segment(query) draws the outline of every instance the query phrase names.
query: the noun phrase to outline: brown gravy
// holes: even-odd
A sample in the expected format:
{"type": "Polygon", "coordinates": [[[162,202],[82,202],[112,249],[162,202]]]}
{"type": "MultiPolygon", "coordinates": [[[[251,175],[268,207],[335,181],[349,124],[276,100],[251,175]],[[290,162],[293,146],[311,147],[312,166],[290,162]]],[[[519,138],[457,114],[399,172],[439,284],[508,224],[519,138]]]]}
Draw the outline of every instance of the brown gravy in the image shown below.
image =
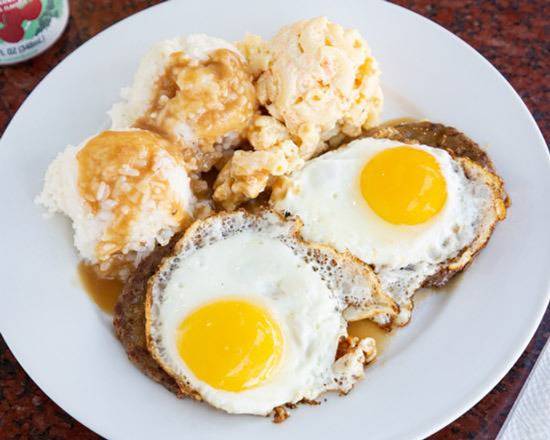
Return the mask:
{"type": "MultiPolygon", "coordinates": [[[[142,205],[149,199],[155,202],[156,207],[171,213],[174,224],[187,222],[188,216],[170,186],[168,181],[159,175],[157,168],[164,154],[183,166],[183,161],[178,150],[161,137],[153,133],[142,131],[104,131],[89,140],[77,154],[78,166],[78,187],[81,197],[86,200],[94,215],[101,211],[103,204],[109,202],[114,204],[112,211],[114,215],[113,219],[96,247],[96,256],[102,263],[113,259],[114,255],[120,253],[128,242],[132,225],[137,221],[136,213],[140,213],[142,205]]],[[[115,270],[109,274],[116,274],[115,270]]]]}
{"type": "Polygon", "coordinates": [[[215,152],[214,145],[224,136],[231,132],[240,133],[246,128],[257,107],[256,94],[252,79],[239,55],[229,49],[219,49],[210,53],[209,59],[198,62],[191,59],[182,52],[176,52],[171,54],[164,73],[155,83],[154,95],[146,114],[133,123],[135,127],[156,132],[177,143],[181,141],[176,133],[178,126],[183,122],[189,126],[198,140],[199,150],[183,145],[183,154],[192,170],[208,171],[221,156],[215,152]]]}
{"type": "Polygon", "coordinates": [[[350,322],[348,325],[348,333],[352,336],[356,336],[361,338],[368,337],[375,338],[378,355],[382,353],[386,347],[389,340],[394,333],[395,332],[389,332],[377,326],[374,322],[365,319],[360,321],[350,322]]]}
{"type": "Polygon", "coordinates": [[[396,118],[388,120],[380,124],[379,124],[377,128],[388,127],[393,127],[401,124],[410,123],[414,123],[419,122],[419,120],[414,118],[408,117],[399,117],[401,118],[396,118]]]}
{"type": "Polygon", "coordinates": [[[98,276],[96,271],[93,266],[81,262],[78,266],[78,272],[81,283],[85,290],[93,301],[100,309],[109,314],[113,314],[115,305],[123,287],[123,282],[119,280],[105,279],[98,276]]]}

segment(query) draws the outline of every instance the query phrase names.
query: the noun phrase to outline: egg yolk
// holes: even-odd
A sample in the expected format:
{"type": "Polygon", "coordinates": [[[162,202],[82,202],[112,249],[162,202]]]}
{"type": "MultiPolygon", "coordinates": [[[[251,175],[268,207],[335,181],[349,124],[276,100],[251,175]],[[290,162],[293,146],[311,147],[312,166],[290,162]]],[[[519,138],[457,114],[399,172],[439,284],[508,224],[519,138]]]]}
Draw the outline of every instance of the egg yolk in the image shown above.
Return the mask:
{"type": "Polygon", "coordinates": [[[270,379],[281,359],[283,350],[283,337],[278,325],[266,310],[257,305],[242,300],[228,299],[210,303],[197,309],[183,320],[177,329],[177,346],[180,356],[196,377],[216,389],[237,392],[255,387],[270,379]]]}
{"type": "Polygon", "coordinates": [[[393,224],[416,225],[427,221],[441,211],[447,199],[446,181],[436,160],[432,155],[422,150],[406,146],[401,146],[385,150],[377,154],[363,167],[360,178],[360,185],[362,194],[365,200],[374,212],[385,220],[393,224]]]}

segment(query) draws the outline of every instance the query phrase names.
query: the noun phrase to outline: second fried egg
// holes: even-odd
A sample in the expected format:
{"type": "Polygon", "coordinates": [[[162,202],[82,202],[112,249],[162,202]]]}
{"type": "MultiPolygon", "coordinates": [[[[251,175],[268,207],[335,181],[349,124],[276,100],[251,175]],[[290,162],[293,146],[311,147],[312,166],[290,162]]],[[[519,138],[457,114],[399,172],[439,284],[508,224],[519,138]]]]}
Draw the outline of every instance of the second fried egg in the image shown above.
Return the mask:
{"type": "Polygon", "coordinates": [[[481,230],[495,197],[489,186],[479,179],[469,179],[463,164],[444,150],[422,145],[408,145],[394,140],[364,138],[310,161],[304,168],[291,176],[284,197],[272,201],[276,210],[300,216],[304,223],[303,235],[307,240],[330,244],[340,251],[347,250],[362,260],[374,266],[382,285],[402,307],[399,324],[408,322],[412,305],[410,298],[426,279],[437,272],[440,264],[454,257],[474,240],[481,230]]]}

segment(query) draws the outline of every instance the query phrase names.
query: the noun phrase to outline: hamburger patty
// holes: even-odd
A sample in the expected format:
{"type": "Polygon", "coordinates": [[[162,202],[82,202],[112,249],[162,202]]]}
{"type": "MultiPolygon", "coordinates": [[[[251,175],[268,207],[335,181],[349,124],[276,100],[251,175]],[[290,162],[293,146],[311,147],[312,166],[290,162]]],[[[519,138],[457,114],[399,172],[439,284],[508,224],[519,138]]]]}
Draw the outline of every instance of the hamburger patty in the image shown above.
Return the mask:
{"type": "MultiPolygon", "coordinates": [[[[493,174],[495,178],[494,184],[499,190],[503,203],[499,220],[504,219],[506,207],[510,204],[509,199],[503,188],[502,180],[496,175],[493,164],[486,152],[481,149],[479,145],[457,129],[441,124],[424,121],[405,122],[394,125],[376,127],[367,131],[364,135],[369,137],[393,140],[406,143],[416,143],[446,150],[455,158],[466,158],[493,174]]],[[[486,237],[480,237],[475,242],[474,246],[470,245],[463,249],[457,257],[441,265],[438,271],[423,282],[423,287],[441,287],[448,283],[453,276],[465,269],[479,252],[487,243],[492,232],[492,228],[490,232],[486,237]]]]}
{"type": "Polygon", "coordinates": [[[155,381],[159,383],[179,398],[186,396],[172,377],[167,374],[151,356],[146,346],[145,323],[145,300],[148,280],[156,271],[162,259],[171,252],[180,235],[176,235],[167,246],[158,246],[138,267],[126,283],[115,307],[113,322],[116,334],[123,346],[130,360],[144,373],[155,381]]]}
{"type": "Polygon", "coordinates": [[[368,137],[381,138],[394,140],[406,143],[417,143],[437,148],[441,148],[447,150],[453,157],[466,157],[494,174],[495,172],[492,162],[486,153],[480,148],[478,144],[456,129],[442,124],[434,123],[427,121],[419,121],[417,122],[405,122],[394,125],[374,127],[364,134],[368,137]]]}

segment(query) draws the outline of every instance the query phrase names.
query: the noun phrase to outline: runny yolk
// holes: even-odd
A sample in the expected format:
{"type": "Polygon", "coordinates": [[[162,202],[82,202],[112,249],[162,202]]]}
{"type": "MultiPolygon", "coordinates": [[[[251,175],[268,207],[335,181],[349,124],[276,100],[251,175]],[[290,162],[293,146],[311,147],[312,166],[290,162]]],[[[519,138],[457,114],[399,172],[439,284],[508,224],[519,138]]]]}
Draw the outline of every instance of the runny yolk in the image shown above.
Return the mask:
{"type": "Polygon", "coordinates": [[[374,212],[385,220],[393,224],[415,225],[426,222],[440,212],[446,202],[447,196],[446,181],[436,160],[432,155],[422,150],[406,146],[401,146],[385,150],[377,154],[363,167],[360,178],[360,185],[362,194],[365,200],[374,212]]]}
{"type": "Polygon", "coordinates": [[[238,392],[258,386],[270,379],[281,359],[283,350],[283,337],[278,325],[266,310],[254,304],[238,299],[225,299],[210,303],[199,308],[185,318],[178,327],[176,340],[179,355],[196,377],[214,388],[227,391],[238,392]]]}

